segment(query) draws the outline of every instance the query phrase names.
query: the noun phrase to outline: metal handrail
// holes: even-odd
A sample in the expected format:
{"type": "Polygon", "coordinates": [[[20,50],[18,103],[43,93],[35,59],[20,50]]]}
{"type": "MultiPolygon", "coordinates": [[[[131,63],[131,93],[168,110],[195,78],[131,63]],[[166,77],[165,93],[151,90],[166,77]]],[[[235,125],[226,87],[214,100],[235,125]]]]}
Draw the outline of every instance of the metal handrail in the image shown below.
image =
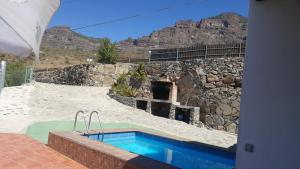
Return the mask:
{"type": "MultiPolygon", "coordinates": [[[[97,114],[98,121],[100,128],[102,136],[101,141],[102,142],[103,142],[104,132],[103,131],[103,127],[102,127],[99,115],[99,112],[95,111],[91,112],[89,117],[88,128],[86,129],[90,130],[91,122],[93,114],[97,114]]],[[[100,136],[100,131],[99,134],[100,136]]]]}
{"type": "MultiPolygon", "coordinates": [[[[83,114],[84,123],[87,135],[88,133],[88,128],[86,122],[85,115],[84,111],[81,110],[77,112],[75,116],[75,120],[73,128],[73,131],[76,131],[77,122],[78,116],[80,113],[83,114]]],[[[78,130],[77,132],[79,132],[78,130]]]]}

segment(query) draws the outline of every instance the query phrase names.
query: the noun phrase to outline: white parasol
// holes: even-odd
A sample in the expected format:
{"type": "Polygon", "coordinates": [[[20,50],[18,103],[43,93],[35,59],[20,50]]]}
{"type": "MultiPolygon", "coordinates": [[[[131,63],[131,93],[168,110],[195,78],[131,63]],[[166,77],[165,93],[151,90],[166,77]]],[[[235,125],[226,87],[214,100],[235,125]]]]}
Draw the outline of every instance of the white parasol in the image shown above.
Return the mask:
{"type": "Polygon", "coordinates": [[[0,53],[6,53],[16,55],[20,57],[28,57],[33,50],[37,60],[39,58],[39,54],[40,46],[43,34],[47,27],[50,20],[55,12],[59,8],[60,0],[0,0],[0,53]]]}

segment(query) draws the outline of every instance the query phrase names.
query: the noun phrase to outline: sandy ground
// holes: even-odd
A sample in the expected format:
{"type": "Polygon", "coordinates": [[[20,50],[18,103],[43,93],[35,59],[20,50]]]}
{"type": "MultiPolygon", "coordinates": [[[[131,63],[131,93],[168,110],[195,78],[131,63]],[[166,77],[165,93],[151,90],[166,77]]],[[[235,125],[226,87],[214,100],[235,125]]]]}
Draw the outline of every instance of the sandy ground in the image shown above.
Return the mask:
{"type": "Polygon", "coordinates": [[[89,111],[97,110],[97,111],[101,112],[101,118],[104,123],[116,123],[120,122],[125,123],[131,123],[165,132],[174,135],[186,138],[192,140],[224,147],[229,147],[236,143],[236,135],[220,131],[204,128],[200,128],[181,122],[158,117],[152,115],[144,111],[135,109],[124,105],[110,98],[107,94],[109,88],[101,87],[91,87],[71,86],[37,83],[33,83],[30,85],[18,87],[5,88],[0,95],[0,132],[8,133],[25,133],[26,127],[34,122],[57,120],[74,120],[75,113],[80,110],[89,111]]]}

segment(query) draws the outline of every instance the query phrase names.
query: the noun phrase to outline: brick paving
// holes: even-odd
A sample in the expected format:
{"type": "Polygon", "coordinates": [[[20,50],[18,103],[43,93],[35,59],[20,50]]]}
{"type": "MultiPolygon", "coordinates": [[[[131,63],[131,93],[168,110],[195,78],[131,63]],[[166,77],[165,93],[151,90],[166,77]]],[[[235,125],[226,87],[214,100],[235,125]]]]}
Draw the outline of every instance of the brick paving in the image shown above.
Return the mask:
{"type": "Polygon", "coordinates": [[[0,134],[0,169],[87,169],[80,164],[57,152],[49,147],[30,138],[24,135],[12,134],[0,134]]]}

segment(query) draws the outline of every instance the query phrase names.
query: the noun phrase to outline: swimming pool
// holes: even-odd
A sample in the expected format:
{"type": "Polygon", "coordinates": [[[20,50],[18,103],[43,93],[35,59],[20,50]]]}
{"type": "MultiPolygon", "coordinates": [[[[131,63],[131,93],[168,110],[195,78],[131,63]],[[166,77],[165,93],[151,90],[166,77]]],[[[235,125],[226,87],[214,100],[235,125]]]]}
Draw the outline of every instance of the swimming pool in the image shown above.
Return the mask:
{"type": "MultiPolygon", "coordinates": [[[[103,142],[122,149],[126,150],[135,154],[141,155],[176,167],[186,169],[233,169],[235,164],[235,154],[233,153],[204,146],[200,146],[194,144],[153,135],[137,131],[132,132],[108,133],[104,134],[103,142]]],[[[98,141],[102,141],[102,135],[96,134],[92,135],[86,135],[89,139],[98,141]]]]}

